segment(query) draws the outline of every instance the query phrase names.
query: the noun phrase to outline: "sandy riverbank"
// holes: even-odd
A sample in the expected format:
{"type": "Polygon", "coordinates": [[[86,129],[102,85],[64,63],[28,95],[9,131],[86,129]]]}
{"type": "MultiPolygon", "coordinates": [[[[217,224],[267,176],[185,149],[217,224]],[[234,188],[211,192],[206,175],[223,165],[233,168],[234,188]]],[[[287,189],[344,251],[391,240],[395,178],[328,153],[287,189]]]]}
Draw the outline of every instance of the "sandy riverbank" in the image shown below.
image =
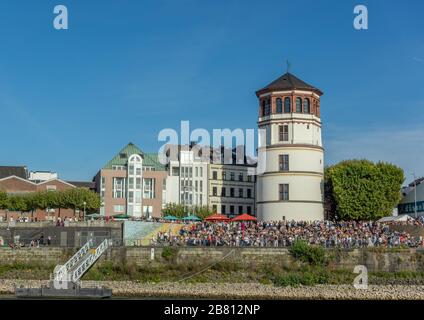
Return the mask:
{"type": "MultiPolygon", "coordinates": [[[[412,286],[400,285],[391,285],[371,286],[366,290],[357,290],[348,285],[323,285],[293,288],[289,287],[275,287],[271,285],[265,285],[257,283],[230,283],[226,284],[202,283],[191,284],[183,283],[140,283],[128,281],[91,281],[89,282],[84,282],[82,286],[105,286],[113,289],[113,294],[117,296],[140,297],[188,298],[235,299],[367,299],[390,300],[416,299],[424,300],[424,286],[410,285],[412,286]]],[[[47,283],[46,281],[32,280],[11,280],[5,279],[0,281],[0,294],[13,294],[15,286],[27,286],[36,287],[47,283]]]]}

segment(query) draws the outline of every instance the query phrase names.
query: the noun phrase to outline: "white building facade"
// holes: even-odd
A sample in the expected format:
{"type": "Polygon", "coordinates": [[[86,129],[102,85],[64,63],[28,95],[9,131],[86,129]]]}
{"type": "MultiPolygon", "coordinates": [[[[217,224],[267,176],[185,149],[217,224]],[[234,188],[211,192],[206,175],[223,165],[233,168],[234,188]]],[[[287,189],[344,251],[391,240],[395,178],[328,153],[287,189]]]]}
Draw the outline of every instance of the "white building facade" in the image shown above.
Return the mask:
{"type": "Polygon", "coordinates": [[[323,181],[324,165],[324,151],[321,137],[320,98],[323,93],[318,89],[302,81],[288,72],[264,88],[256,92],[259,102],[259,114],[258,127],[266,132],[266,143],[258,148],[258,152],[264,152],[266,157],[264,173],[258,174],[257,181],[257,203],[258,219],[266,221],[281,220],[311,221],[324,219],[324,185],[323,181]]]}
{"type": "Polygon", "coordinates": [[[208,205],[208,162],[203,160],[201,157],[197,157],[193,151],[188,149],[186,150],[179,150],[177,159],[170,159],[168,166],[168,173],[169,175],[166,180],[166,203],[172,203],[181,204],[188,207],[200,207],[208,205]]]}

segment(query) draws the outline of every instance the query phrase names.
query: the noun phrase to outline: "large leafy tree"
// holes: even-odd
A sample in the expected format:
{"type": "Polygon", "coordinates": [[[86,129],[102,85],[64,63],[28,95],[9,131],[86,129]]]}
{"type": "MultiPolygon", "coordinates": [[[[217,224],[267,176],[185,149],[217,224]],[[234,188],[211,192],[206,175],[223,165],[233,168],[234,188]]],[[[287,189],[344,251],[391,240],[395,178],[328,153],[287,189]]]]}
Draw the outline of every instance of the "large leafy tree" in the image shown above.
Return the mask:
{"type": "Polygon", "coordinates": [[[55,209],[64,209],[83,210],[85,205],[86,213],[96,212],[100,208],[101,204],[100,198],[98,194],[87,189],[81,188],[75,188],[62,191],[41,191],[32,193],[8,195],[5,193],[0,191],[0,208],[9,210],[10,211],[29,212],[33,212],[38,209],[45,210],[50,208],[55,209]]]}
{"type": "Polygon", "coordinates": [[[7,207],[7,196],[6,192],[0,190],[0,209],[6,209],[7,207]]]}
{"type": "Polygon", "coordinates": [[[189,214],[187,213],[194,214],[200,218],[204,218],[212,214],[212,210],[207,206],[188,206],[188,207],[181,204],[171,203],[169,203],[165,205],[165,206],[162,210],[162,216],[171,215],[178,217],[179,218],[183,218],[189,214]]]}
{"type": "Polygon", "coordinates": [[[64,208],[70,208],[76,210],[84,210],[84,201],[85,203],[85,207],[86,213],[92,213],[97,211],[101,207],[101,202],[100,198],[98,194],[90,190],[82,188],[72,188],[74,189],[69,189],[63,192],[60,199],[60,205],[64,208]]]}
{"type": "Polygon", "coordinates": [[[373,220],[390,215],[393,209],[401,199],[401,187],[404,180],[404,174],[402,169],[392,164],[381,162],[376,163],[366,160],[346,160],[327,168],[325,172],[326,191],[330,193],[326,198],[334,200],[338,218],[346,220],[373,220]]]}

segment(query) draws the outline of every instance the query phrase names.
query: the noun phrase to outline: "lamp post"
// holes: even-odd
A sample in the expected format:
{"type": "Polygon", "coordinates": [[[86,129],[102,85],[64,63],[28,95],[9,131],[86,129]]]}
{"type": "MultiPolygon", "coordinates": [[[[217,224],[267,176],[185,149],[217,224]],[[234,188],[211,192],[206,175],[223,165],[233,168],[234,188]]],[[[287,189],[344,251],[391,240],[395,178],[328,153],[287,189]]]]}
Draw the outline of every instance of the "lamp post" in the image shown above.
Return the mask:
{"type": "Polygon", "coordinates": [[[413,176],[414,180],[414,208],[415,218],[418,218],[417,211],[417,189],[416,191],[417,186],[416,181],[416,177],[415,172],[411,174],[413,176]]]}
{"type": "Polygon", "coordinates": [[[83,202],[84,207],[83,214],[83,221],[85,221],[86,211],[86,201],[83,202]]]}

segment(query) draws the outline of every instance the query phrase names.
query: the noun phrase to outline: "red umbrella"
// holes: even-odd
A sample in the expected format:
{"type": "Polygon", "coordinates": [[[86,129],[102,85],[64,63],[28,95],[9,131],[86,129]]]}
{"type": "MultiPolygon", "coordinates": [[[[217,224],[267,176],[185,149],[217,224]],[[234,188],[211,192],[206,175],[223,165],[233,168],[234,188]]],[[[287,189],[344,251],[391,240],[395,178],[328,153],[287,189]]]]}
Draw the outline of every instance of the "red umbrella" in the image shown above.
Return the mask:
{"type": "Polygon", "coordinates": [[[241,214],[243,215],[240,215],[236,217],[231,220],[232,221],[236,222],[237,221],[254,221],[258,220],[254,217],[250,215],[246,214],[241,214]]]}
{"type": "Polygon", "coordinates": [[[214,214],[204,219],[206,221],[229,221],[230,219],[226,216],[225,215],[216,213],[217,214],[214,214]]]}

